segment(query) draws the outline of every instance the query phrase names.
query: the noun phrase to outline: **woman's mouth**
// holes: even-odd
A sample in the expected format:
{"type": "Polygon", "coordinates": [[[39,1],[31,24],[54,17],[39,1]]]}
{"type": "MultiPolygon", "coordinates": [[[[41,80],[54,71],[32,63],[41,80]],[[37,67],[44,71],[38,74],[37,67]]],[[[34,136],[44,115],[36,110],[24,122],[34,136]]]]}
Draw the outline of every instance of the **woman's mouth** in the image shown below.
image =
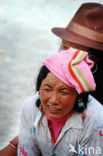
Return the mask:
{"type": "Polygon", "coordinates": [[[62,110],[60,108],[56,108],[49,105],[47,105],[49,109],[49,111],[53,113],[57,113],[58,112],[62,110]]]}

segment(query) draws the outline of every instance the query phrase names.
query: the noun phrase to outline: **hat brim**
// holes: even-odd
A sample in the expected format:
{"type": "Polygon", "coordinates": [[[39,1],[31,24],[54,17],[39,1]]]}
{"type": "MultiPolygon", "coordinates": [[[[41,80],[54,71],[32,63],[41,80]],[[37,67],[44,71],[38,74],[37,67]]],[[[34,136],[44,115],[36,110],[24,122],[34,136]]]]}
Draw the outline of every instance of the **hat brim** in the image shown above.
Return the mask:
{"type": "Polygon", "coordinates": [[[83,46],[99,50],[101,50],[102,52],[103,48],[103,43],[100,43],[90,39],[82,36],[67,29],[68,28],[64,28],[54,27],[56,28],[52,28],[51,31],[56,35],[62,39],[69,41],[73,43],[80,44],[78,45],[83,45],[83,46]]]}

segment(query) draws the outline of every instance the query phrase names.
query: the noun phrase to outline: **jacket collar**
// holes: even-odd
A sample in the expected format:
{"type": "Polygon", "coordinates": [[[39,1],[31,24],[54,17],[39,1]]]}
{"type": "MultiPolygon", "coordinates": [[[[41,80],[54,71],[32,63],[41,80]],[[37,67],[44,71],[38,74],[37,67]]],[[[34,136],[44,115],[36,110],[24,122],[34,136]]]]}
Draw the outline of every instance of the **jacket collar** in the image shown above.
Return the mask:
{"type": "MultiPolygon", "coordinates": [[[[68,118],[65,124],[63,129],[68,130],[69,128],[82,129],[82,125],[83,121],[82,117],[80,113],[74,112],[71,117],[68,118]]],[[[34,123],[34,125],[35,129],[38,125],[40,121],[41,123],[42,124],[45,126],[48,126],[47,120],[43,112],[42,114],[40,110],[39,110],[36,116],[34,123]]]]}

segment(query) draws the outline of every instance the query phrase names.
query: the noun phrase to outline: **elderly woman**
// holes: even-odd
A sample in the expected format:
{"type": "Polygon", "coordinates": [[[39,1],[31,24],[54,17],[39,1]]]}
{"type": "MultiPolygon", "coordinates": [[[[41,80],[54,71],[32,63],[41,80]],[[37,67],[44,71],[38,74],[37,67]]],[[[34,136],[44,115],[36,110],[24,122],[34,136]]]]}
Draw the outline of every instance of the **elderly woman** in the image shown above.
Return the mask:
{"type": "MultiPolygon", "coordinates": [[[[62,39],[62,43],[59,51],[68,49],[71,47],[78,49],[87,51],[89,55],[89,58],[95,62],[95,64],[93,68],[92,69],[92,73],[93,73],[96,84],[96,90],[89,93],[92,95],[102,104],[103,104],[103,97],[102,93],[103,89],[103,4],[92,2],[94,3],[88,2],[87,3],[83,3],[77,11],[72,19],[66,27],[67,28],[53,28],[52,31],[53,33],[62,39]]],[[[16,142],[14,138],[7,147],[1,151],[0,152],[0,156],[1,156],[1,154],[6,156],[6,152],[7,154],[7,156],[9,155],[13,155],[10,153],[14,153],[16,156],[16,152],[15,150],[17,147],[18,142],[16,137],[16,142]]],[[[41,85],[41,79],[39,79],[37,85],[37,89],[38,91],[41,85]]],[[[41,73],[44,71],[43,75],[44,73],[48,70],[43,67],[41,73]]],[[[39,102],[40,104],[40,100],[36,100],[39,102]]],[[[44,79],[45,77],[43,76],[42,78],[44,79]]],[[[81,109],[80,107],[79,110],[81,109]]]]}
{"type": "Polygon", "coordinates": [[[85,52],[76,50],[76,49],[71,48],[68,50],[66,50],[61,53],[56,54],[48,59],[44,60],[44,65],[41,69],[37,79],[37,83],[36,90],[38,91],[34,96],[29,98],[24,105],[22,111],[19,138],[18,152],[18,156],[52,156],[57,155],[55,156],[60,156],[88,155],[92,156],[102,155],[103,151],[103,114],[102,116],[103,109],[102,105],[98,101],[88,94],[91,91],[95,90],[95,84],[93,76],[90,69],[91,69],[94,63],[87,58],[88,54],[85,52]]]}

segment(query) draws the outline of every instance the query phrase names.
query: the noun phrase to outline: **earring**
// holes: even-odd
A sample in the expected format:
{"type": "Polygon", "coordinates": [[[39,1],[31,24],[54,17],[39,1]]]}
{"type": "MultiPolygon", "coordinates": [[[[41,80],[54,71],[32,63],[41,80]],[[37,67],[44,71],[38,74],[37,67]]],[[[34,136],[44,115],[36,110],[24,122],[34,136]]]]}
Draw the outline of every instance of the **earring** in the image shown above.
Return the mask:
{"type": "Polygon", "coordinates": [[[39,101],[40,99],[40,94],[38,97],[39,101]]]}
{"type": "Polygon", "coordinates": [[[78,106],[79,108],[84,107],[84,102],[83,104],[82,99],[78,100],[78,106]]]}
{"type": "Polygon", "coordinates": [[[39,107],[39,109],[42,113],[43,112],[43,108],[41,104],[39,107]]]}
{"type": "Polygon", "coordinates": [[[39,94],[38,99],[40,103],[39,102],[40,106],[39,104],[39,109],[42,113],[43,112],[43,108],[41,104],[41,101],[40,96],[39,94]]]}
{"type": "Polygon", "coordinates": [[[84,103],[83,102],[79,102],[78,100],[78,107],[80,108],[84,106],[84,103]]]}

